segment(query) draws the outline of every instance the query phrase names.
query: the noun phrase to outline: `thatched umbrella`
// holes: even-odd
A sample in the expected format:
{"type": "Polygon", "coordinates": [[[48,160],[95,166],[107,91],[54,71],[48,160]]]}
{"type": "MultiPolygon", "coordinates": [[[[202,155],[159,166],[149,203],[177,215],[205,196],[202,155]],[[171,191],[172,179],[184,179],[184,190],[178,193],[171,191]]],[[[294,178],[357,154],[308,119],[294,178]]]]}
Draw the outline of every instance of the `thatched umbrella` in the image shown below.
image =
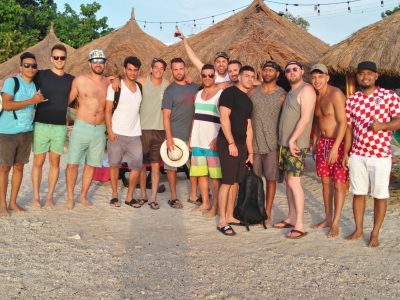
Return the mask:
{"type": "Polygon", "coordinates": [[[137,56],[142,62],[142,64],[149,64],[152,58],[158,55],[166,46],[158,40],[143,32],[135,20],[134,11],[132,8],[131,19],[122,27],[107,35],[93,41],[78,49],[71,58],[70,62],[67,69],[71,74],[76,75],[82,74],[88,72],[88,55],[91,50],[96,49],[100,49],[104,51],[108,60],[105,72],[105,75],[112,75],[116,73],[122,73],[122,65],[125,58],[130,55],[137,56]]]}
{"type": "Polygon", "coordinates": [[[361,29],[353,34],[345,40],[335,45],[325,53],[321,60],[326,65],[335,73],[346,75],[346,85],[347,93],[350,94],[355,91],[355,83],[354,76],[358,63],[362,61],[369,60],[373,61],[377,64],[380,75],[394,77],[400,75],[400,37],[400,13],[396,13],[387,17],[382,20],[361,29]]]}
{"type": "MultiPolygon", "coordinates": [[[[41,41],[35,45],[23,51],[24,52],[30,52],[35,55],[40,69],[46,69],[51,68],[51,60],[50,62],[51,48],[56,44],[63,44],[67,49],[68,56],[71,56],[76,50],[68,45],[60,41],[55,34],[53,28],[52,24],[48,35],[41,41]]],[[[16,55],[0,65],[0,79],[1,79],[12,74],[19,73],[20,57],[21,53],[16,55]]]]}
{"type": "MultiPolygon", "coordinates": [[[[261,0],[255,0],[245,9],[197,34],[192,37],[188,38],[188,42],[198,57],[205,63],[213,63],[214,54],[219,51],[224,51],[233,59],[237,59],[244,63],[260,69],[261,64],[267,60],[272,59],[283,66],[290,60],[295,59],[305,64],[310,64],[317,61],[323,53],[327,51],[329,46],[292,22],[269,9],[261,0]]],[[[169,46],[161,55],[164,59],[169,60],[174,57],[182,57],[187,61],[189,69],[189,75],[193,78],[198,77],[198,72],[190,62],[187,56],[182,42],[169,46]]]]}

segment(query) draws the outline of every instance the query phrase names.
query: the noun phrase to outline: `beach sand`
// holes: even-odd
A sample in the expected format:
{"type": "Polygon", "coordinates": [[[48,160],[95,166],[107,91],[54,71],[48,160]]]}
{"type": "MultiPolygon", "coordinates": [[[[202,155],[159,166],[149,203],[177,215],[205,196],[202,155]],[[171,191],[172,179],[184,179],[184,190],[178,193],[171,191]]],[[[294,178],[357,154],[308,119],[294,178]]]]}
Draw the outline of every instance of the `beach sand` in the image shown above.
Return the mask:
{"type": "MultiPolygon", "coordinates": [[[[227,238],[217,231],[215,220],[204,219],[201,215],[192,211],[194,205],[187,203],[189,184],[183,174],[179,174],[178,194],[185,204],[182,210],[171,209],[167,204],[168,191],[159,195],[160,211],[151,210],[147,204],[137,210],[123,204],[121,208],[112,208],[108,205],[111,194],[110,183],[93,183],[89,194],[94,204],[91,210],[77,204],[73,211],[64,211],[66,198],[65,175],[65,155],[62,159],[62,170],[55,194],[56,206],[52,210],[28,208],[31,202],[30,164],[26,166],[24,179],[18,202],[29,209],[25,214],[13,214],[7,218],[0,218],[0,292],[2,299],[276,299],[400,299],[400,270],[399,191],[395,189],[381,233],[381,247],[374,249],[366,247],[373,220],[373,207],[370,199],[366,210],[364,239],[349,242],[343,238],[354,230],[351,203],[351,194],[347,196],[342,218],[340,237],[333,239],[327,239],[327,230],[314,230],[311,225],[323,219],[323,207],[320,182],[315,173],[312,160],[307,159],[307,170],[303,180],[306,197],[305,222],[308,235],[301,240],[289,240],[284,237],[288,230],[264,229],[260,226],[252,226],[250,232],[241,227],[235,227],[239,235],[227,238]]],[[[279,183],[273,211],[273,222],[277,222],[285,217],[287,210],[284,186],[279,183]]],[[[48,183],[42,183],[42,203],[48,183]]],[[[161,176],[163,183],[167,186],[165,176],[161,176]]],[[[127,189],[121,187],[121,192],[125,193],[127,189]]],[[[78,185],[76,196],[80,189],[78,185]]]]}

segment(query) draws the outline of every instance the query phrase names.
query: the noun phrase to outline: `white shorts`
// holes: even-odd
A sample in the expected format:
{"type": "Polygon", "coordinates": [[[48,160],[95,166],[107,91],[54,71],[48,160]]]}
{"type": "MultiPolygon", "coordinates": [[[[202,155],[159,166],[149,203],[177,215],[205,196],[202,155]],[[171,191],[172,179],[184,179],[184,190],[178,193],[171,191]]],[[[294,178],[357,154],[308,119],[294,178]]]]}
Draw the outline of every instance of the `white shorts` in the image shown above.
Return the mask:
{"type": "Polygon", "coordinates": [[[350,192],[355,195],[367,195],[369,190],[369,184],[371,184],[370,195],[377,199],[385,199],[389,198],[389,186],[391,167],[391,157],[384,158],[366,157],[351,155],[349,159],[350,192]]]}

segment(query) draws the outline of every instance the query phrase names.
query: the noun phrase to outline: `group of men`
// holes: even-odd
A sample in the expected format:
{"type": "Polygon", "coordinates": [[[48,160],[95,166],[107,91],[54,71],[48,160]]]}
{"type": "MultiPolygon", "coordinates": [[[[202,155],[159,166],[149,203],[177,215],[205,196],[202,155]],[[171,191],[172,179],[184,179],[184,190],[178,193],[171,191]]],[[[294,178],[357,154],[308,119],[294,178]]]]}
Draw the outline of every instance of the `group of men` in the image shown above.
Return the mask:
{"type": "MultiPolygon", "coordinates": [[[[111,81],[103,75],[107,59],[103,51],[98,49],[91,51],[88,60],[90,72],[75,78],[64,71],[68,53],[63,45],[55,45],[51,52],[52,69],[39,71],[35,56],[31,53],[21,54],[20,74],[5,81],[2,89],[3,109],[0,115],[0,215],[8,215],[8,210],[23,211],[16,201],[23,174],[23,167],[28,161],[33,140],[34,159],[32,172],[33,194],[33,206],[40,207],[40,188],[43,165],[48,152],[50,167],[48,177],[48,190],[45,207],[53,207],[53,196],[59,173],[60,156],[63,152],[66,134],[67,106],[75,99],[78,103],[76,117],[69,142],[66,173],[67,189],[67,210],[74,207],[74,192],[80,163],[84,163],[79,203],[89,208],[93,205],[87,198],[95,167],[101,167],[106,144],[109,163],[112,192],[110,206],[121,206],[118,191],[119,168],[124,157],[131,172],[124,204],[138,208],[148,202],[150,208],[158,210],[157,191],[160,176],[161,146],[165,141],[168,152],[178,147],[176,138],[187,144],[191,152],[190,177],[191,189],[188,201],[196,204],[205,217],[218,216],[217,229],[225,235],[231,236],[236,234],[232,226],[241,224],[233,215],[238,186],[245,176],[247,163],[252,164],[256,174],[266,178],[266,215],[270,221],[278,179],[284,175],[288,205],[288,217],[272,226],[276,229],[291,228],[286,238],[299,239],[306,235],[303,218],[305,198],[301,182],[306,155],[311,143],[316,163],[317,175],[321,177],[326,218],[316,228],[330,227],[328,237],[339,235],[340,216],[344,201],[349,170],[350,190],[354,195],[353,206],[356,229],[348,238],[356,239],[362,236],[365,198],[369,190],[374,198],[375,218],[369,246],[379,246],[379,233],[385,214],[391,165],[390,154],[391,131],[400,128],[400,109],[399,98],[394,92],[377,87],[378,70],[374,62],[362,62],[358,65],[357,80],[360,90],[347,99],[340,90],[330,85],[328,70],[322,63],[311,67],[311,85],[303,80],[305,69],[299,61],[289,61],[283,70],[275,61],[266,61],[262,67],[262,82],[257,81],[254,69],[228,57],[223,51],[215,54],[214,65],[201,63],[183,35],[178,29],[177,34],[182,40],[189,58],[199,71],[202,85],[201,89],[186,76],[186,63],[180,57],[172,59],[170,65],[173,82],[163,79],[167,64],[162,58],[154,58],[151,63],[151,73],[146,77],[139,77],[141,62],[137,57],[129,56],[124,60],[124,79],[115,78],[111,81]],[[150,200],[146,192],[146,169],[151,166],[152,186],[150,200]],[[291,87],[288,93],[276,83],[283,71],[291,87]],[[13,171],[9,207],[6,201],[8,177],[12,167],[13,171]],[[135,189],[140,182],[140,198],[135,198],[135,189]]],[[[177,168],[164,163],[170,189],[169,205],[173,208],[183,208],[177,194],[177,168]]]]}

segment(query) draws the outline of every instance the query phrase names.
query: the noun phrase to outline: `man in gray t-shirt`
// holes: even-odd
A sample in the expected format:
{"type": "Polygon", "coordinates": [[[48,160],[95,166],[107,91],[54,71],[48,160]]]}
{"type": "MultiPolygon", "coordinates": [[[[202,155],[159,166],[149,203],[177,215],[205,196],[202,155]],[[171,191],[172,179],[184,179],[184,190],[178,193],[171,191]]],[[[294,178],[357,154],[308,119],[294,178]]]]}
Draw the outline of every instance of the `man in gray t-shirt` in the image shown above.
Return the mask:
{"type": "MultiPolygon", "coordinates": [[[[174,80],[167,88],[164,93],[162,104],[165,131],[168,149],[172,149],[174,145],[173,137],[178,138],[188,143],[194,111],[194,102],[198,87],[194,84],[187,84],[185,79],[186,73],[186,66],[184,61],[180,58],[175,58],[171,60],[171,69],[174,80]]],[[[174,208],[182,208],[181,202],[177,199],[176,190],[176,168],[171,167],[166,165],[168,181],[171,193],[171,197],[167,204],[174,208]]]]}

